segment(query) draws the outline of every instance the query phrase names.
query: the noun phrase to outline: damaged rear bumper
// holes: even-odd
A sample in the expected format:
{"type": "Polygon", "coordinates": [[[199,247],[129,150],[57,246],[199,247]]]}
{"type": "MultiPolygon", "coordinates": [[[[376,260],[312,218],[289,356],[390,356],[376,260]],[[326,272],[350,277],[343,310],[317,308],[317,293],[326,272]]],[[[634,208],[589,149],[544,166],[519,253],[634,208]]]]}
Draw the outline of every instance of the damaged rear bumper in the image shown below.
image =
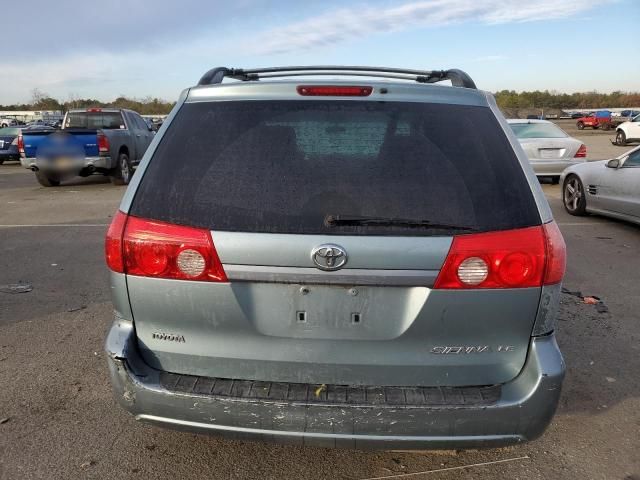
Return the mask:
{"type": "Polygon", "coordinates": [[[555,413],[565,369],[564,362],[553,335],[532,338],[525,366],[517,378],[499,387],[499,395],[489,403],[470,404],[404,405],[386,403],[364,404],[325,401],[321,402],[263,399],[236,396],[196,393],[196,390],[169,388],[164,380],[167,374],[147,366],[138,353],[132,322],[118,320],[113,324],[106,342],[110,372],[115,395],[119,403],[139,420],[166,427],[194,432],[219,434],[239,439],[257,439],[277,442],[331,447],[401,449],[473,448],[502,446],[531,440],[541,435],[555,413]]]}

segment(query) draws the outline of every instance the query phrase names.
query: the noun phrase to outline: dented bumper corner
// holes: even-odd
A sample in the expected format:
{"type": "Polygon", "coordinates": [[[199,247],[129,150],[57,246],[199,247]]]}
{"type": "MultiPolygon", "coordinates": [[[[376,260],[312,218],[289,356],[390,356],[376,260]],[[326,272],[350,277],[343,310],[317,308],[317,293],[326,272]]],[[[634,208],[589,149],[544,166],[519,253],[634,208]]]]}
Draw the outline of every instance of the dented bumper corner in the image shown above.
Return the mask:
{"type": "Polygon", "coordinates": [[[563,359],[553,335],[532,338],[525,367],[517,378],[501,386],[500,398],[494,404],[475,407],[442,405],[425,407],[388,405],[316,404],[287,401],[267,401],[179,392],[165,388],[160,379],[162,373],[146,365],[138,353],[132,321],[117,320],[110,330],[106,344],[110,372],[115,395],[120,405],[140,420],[160,426],[200,433],[218,434],[239,439],[257,439],[282,443],[350,448],[419,449],[497,447],[531,440],[541,435],[553,417],[558,401],[565,370],[563,359]]]}

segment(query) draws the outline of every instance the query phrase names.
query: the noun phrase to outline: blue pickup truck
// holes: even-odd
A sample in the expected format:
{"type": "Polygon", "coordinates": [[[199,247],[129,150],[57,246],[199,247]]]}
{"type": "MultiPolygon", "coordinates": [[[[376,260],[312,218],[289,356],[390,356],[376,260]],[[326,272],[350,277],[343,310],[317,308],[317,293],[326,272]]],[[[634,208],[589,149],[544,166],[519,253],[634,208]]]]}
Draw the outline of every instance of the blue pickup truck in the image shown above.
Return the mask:
{"type": "Polygon", "coordinates": [[[48,187],[57,186],[61,181],[75,176],[104,175],[109,176],[114,184],[121,185],[128,184],[135,169],[142,158],[153,137],[154,133],[139,114],[131,110],[90,108],[85,110],[71,110],[65,115],[61,130],[57,131],[36,129],[22,132],[18,139],[21,165],[35,172],[36,178],[41,185],[48,187]]]}

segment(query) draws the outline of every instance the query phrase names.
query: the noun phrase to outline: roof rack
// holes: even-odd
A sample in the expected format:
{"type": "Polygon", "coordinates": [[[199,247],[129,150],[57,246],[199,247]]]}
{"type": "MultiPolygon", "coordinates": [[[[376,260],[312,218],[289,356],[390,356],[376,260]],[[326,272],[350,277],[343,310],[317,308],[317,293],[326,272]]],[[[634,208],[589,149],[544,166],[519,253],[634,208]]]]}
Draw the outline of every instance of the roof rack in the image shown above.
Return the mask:
{"type": "Polygon", "coordinates": [[[245,69],[221,67],[214,68],[205,73],[199,81],[197,85],[221,84],[224,78],[230,78],[242,81],[255,81],[266,78],[318,75],[333,75],[360,76],[390,78],[406,80],[413,80],[419,83],[434,83],[446,80],[451,80],[453,86],[473,89],[477,88],[474,82],[468,74],[458,69],[423,71],[417,70],[377,67],[353,66],[293,66],[289,67],[274,67],[251,69],[245,69]]]}

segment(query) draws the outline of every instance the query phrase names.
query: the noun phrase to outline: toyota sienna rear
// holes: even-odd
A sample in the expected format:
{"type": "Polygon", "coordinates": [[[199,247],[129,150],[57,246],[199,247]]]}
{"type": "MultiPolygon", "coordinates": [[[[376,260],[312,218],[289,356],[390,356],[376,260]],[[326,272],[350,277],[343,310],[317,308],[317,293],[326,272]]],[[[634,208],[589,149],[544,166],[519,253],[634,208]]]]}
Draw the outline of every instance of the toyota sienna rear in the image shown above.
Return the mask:
{"type": "Polygon", "coordinates": [[[565,244],[524,153],[490,94],[477,90],[469,76],[459,70],[425,71],[364,67],[289,67],[252,70],[217,68],[206,73],[196,87],[185,90],[147,152],[106,235],[106,260],[110,269],[115,319],[106,343],[113,386],[118,402],[139,420],[166,427],[245,438],[333,447],[411,449],[499,446],[534,439],[544,431],[556,409],[565,367],[553,334],[565,261],[565,244]],[[432,85],[450,79],[452,86],[432,85]]]}

